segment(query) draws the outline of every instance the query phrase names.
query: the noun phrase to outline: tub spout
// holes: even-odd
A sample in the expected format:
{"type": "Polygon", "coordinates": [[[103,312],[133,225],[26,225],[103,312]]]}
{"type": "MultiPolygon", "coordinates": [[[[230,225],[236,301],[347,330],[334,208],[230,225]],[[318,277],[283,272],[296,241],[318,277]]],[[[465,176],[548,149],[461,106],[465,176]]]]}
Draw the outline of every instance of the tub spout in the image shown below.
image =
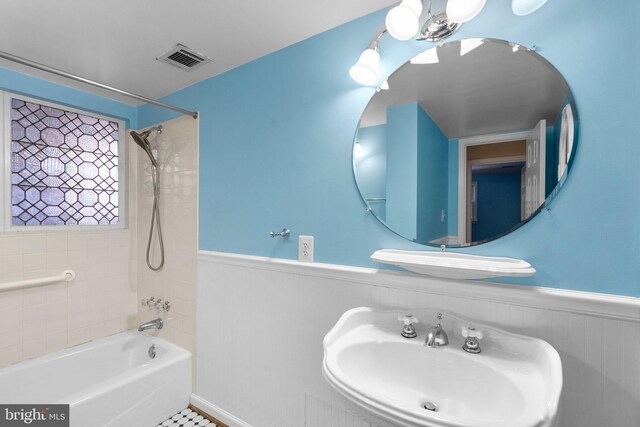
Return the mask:
{"type": "Polygon", "coordinates": [[[159,330],[163,328],[163,322],[161,318],[158,318],[151,321],[144,323],[139,326],[138,331],[140,332],[144,331],[148,329],[157,329],[159,330]]]}

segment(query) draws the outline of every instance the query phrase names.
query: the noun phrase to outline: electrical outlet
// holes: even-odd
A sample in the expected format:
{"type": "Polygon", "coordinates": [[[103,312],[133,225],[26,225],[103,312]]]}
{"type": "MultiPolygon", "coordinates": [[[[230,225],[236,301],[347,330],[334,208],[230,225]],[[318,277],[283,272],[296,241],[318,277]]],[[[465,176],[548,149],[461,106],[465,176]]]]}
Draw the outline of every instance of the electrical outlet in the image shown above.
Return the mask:
{"type": "Polygon", "coordinates": [[[300,235],[298,241],[299,245],[298,246],[298,260],[302,262],[314,262],[314,236],[306,236],[300,235]]]}

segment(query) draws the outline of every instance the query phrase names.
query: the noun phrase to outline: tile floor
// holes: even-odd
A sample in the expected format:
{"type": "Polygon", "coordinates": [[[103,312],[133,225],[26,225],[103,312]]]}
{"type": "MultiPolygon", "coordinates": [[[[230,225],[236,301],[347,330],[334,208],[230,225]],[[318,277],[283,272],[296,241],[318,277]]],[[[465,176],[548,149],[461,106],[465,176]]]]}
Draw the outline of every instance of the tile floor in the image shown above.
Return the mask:
{"type": "Polygon", "coordinates": [[[199,427],[203,426],[212,427],[220,427],[220,426],[189,408],[187,408],[161,423],[155,427],[199,427]]]}

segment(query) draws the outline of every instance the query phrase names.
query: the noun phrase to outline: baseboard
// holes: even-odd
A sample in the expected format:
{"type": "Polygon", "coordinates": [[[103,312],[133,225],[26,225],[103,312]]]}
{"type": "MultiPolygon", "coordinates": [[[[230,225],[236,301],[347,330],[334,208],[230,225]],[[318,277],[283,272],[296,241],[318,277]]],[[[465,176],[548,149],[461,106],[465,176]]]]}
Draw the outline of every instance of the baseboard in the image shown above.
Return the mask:
{"type": "Polygon", "coordinates": [[[516,285],[481,281],[440,279],[417,274],[369,268],[317,263],[300,262],[293,260],[199,250],[199,262],[212,263],[309,276],[314,276],[390,288],[419,290],[440,295],[498,302],[513,305],[574,313],[613,319],[640,322],[640,298],[524,285],[516,285]]]}
{"type": "Polygon", "coordinates": [[[192,393],[190,400],[191,404],[200,409],[206,412],[215,418],[231,427],[252,427],[252,426],[239,418],[221,408],[218,407],[212,403],[192,393]]]}

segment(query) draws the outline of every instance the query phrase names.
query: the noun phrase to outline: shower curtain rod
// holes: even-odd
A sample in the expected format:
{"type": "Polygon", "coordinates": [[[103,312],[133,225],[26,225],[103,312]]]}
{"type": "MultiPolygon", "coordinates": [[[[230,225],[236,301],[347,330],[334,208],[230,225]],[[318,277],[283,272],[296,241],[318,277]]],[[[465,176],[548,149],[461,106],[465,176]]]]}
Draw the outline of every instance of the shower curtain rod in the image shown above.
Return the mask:
{"type": "Polygon", "coordinates": [[[97,82],[39,63],[4,52],[0,51],[0,58],[1,58],[30,67],[34,68],[60,76],[87,84],[145,102],[163,108],[169,109],[192,117],[197,120],[198,116],[198,112],[191,111],[158,101],[139,95],[116,88],[97,82]]]}

